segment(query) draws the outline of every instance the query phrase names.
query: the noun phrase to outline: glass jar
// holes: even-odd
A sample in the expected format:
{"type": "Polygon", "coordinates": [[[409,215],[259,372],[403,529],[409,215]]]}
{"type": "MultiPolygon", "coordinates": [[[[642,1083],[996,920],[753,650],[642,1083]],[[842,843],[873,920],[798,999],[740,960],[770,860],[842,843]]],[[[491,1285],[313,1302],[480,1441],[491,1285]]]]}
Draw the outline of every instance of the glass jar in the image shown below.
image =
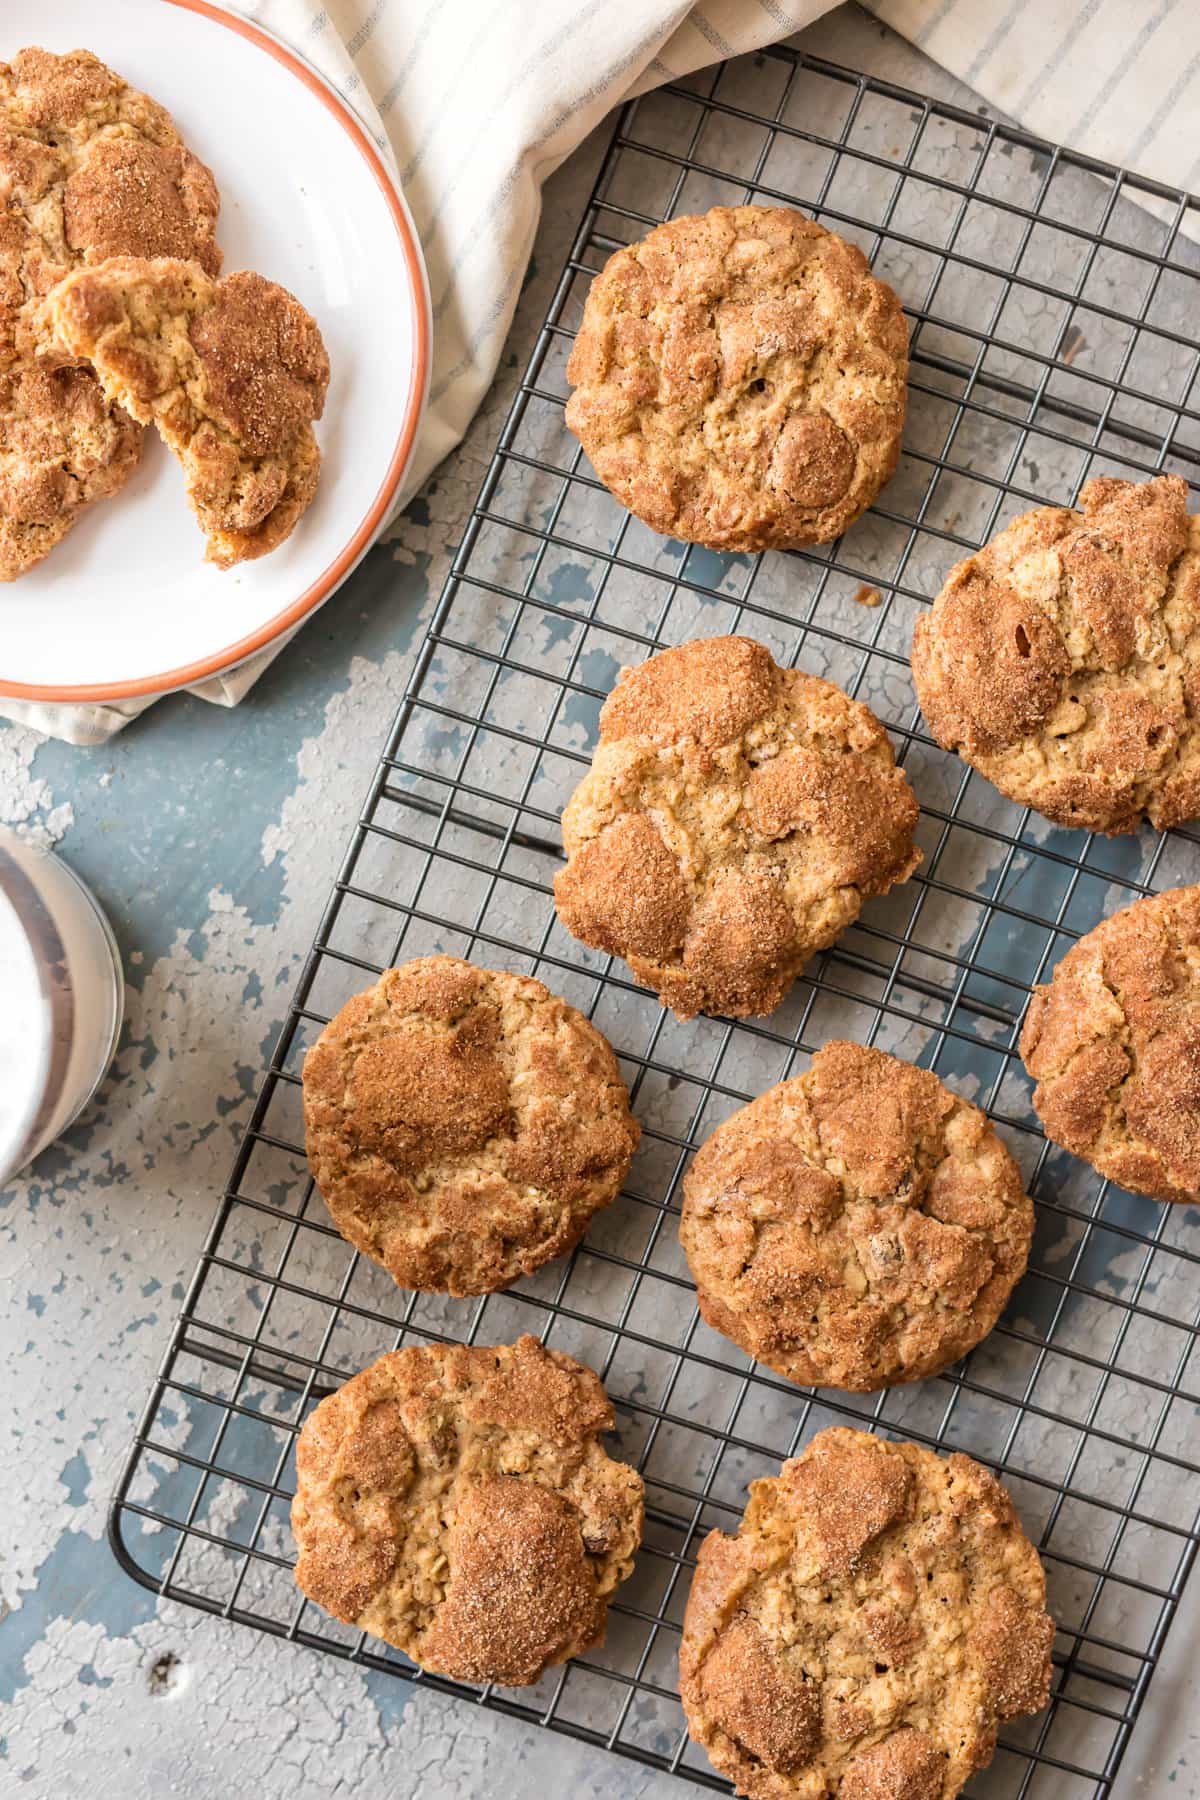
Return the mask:
{"type": "Polygon", "coordinates": [[[0,1187],[64,1132],[92,1097],[112,1062],[123,1018],[124,988],[119,952],[107,921],[86,885],[58,857],[0,829],[0,1187]]]}

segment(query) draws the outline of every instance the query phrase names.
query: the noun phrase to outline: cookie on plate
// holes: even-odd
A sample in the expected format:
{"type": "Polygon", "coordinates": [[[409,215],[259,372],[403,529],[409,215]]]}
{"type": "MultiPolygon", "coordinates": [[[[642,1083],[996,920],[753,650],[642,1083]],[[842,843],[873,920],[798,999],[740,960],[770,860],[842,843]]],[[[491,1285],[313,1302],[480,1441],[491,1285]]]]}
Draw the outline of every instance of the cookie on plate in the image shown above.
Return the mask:
{"type": "Polygon", "coordinates": [[[1195,1203],[1200,1197],[1200,886],[1189,886],[1145,898],[1114,914],[1078,941],[1059,962],[1049,983],[1034,990],[1021,1032],[1019,1051],[1036,1086],[1033,1102],[1048,1137],[1085,1160],[1118,1185],[1166,1201],[1195,1203]]]}
{"type": "Polygon", "coordinates": [[[341,1233],[406,1287],[462,1295],[495,1291],[573,1249],[596,1212],[619,1194],[639,1135],[615,1056],[604,1037],[579,1013],[534,979],[477,967],[450,956],[430,956],[387,971],[373,987],[351,999],[325,1028],[305,1059],[303,1082],[307,1149],[313,1176],[341,1233]]]}
{"type": "Polygon", "coordinates": [[[54,289],[42,309],[47,329],[60,349],[91,364],[109,401],[122,406],[140,423],[153,423],[184,468],[189,499],[207,539],[207,559],[224,568],[272,552],[289,536],[316,493],[321,458],[311,425],[322,414],[329,378],[329,363],[319,328],[305,308],[285,289],[250,271],[237,272],[214,282],[196,262],[115,258],[76,270],[54,289]]]}
{"type": "Polygon", "coordinates": [[[566,373],[574,388],[565,415],[601,479],[630,511],[662,534],[732,552],[797,546],[834,539],[872,503],[896,466],[905,414],[908,343],[900,302],[857,249],[792,208],[747,205],[673,219],[613,255],[592,283],[566,373]]]}
{"type": "Polygon", "coordinates": [[[705,1010],[744,1015],[770,1013],[807,960],[855,919],[865,901],[909,877],[921,859],[912,841],[919,809],[882,725],[868,709],[825,680],[776,665],[767,649],[746,637],[702,639],[660,653],[622,675],[600,713],[599,741],[590,770],[563,811],[562,826],[568,864],[555,881],[555,902],[563,925],[586,944],[621,956],[680,1018],[705,1010]]]}
{"type": "Polygon", "coordinates": [[[1017,1165],[982,1111],[949,1091],[934,1075],[877,1049],[837,1040],[822,1047],[805,1074],[777,1085],[727,1119],[705,1142],[686,1173],[680,1234],[706,1323],[794,1382],[869,1391],[930,1376],[966,1354],[992,1329],[1027,1263],[1034,1215],[1017,1165]]]}
{"type": "Polygon", "coordinates": [[[53,350],[37,328],[38,303],[75,265],[121,255],[194,259],[210,276],[218,273],[221,259],[214,237],[220,198],[210,170],[187,149],[166,109],[132,87],[90,52],[78,50],[59,55],[32,46],[0,65],[0,360],[53,350]]]}
{"type": "Polygon", "coordinates": [[[463,1681],[528,1685],[550,1667],[603,1641],[608,1601],[632,1568],[643,1524],[643,1481],[633,1468],[608,1456],[598,1437],[614,1427],[613,1409],[594,1372],[526,1335],[509,1347],[421,1346],[387,1354],[321,1402],[303,1426],[297,1446],[292,1525],[299,1551],[295,1577],[303,1592],[336,1617],[395,1645],[424,1668],[463,1681]]]}
{"type": "Polygon", "coordinates": [[[119,490],[136,468],[142,451],[143,429],[120,408],[108,406],[90,372],[77,368],[47,368],[25,359],[0,370],[0,581],[12,581],[42,560],[68,532],[88,505],[119,490]]]}
{"type": "Polygon", "coordinates": [[[912,654],[914,680],[928,727],[942,747],[955,750],[1008,797],[1065,826],[1115,833],[1134,831],[1145,818],[1161,830],[1200,815],[1200,520],[1187,514],[1187,484],[1178,476],[1161,476],[1141,484],[1106,478],[1091,481],[1081,490],[1081,510],[1042,507],[1016,518],[988,546],[954,567],[932,609],[916,623],[912,654]]]}
{"type": "Polygon", "coordinates": [[[912,1443],[891,1443],[853,1429],[824,1430],[776,1476],[755,1481],[736,1537],[712,1531],[702,1545],[686,1611],[680,1655],[681,1695],[691,1735],[742,1795],[765,1800],[951,1800],[993,1755],[999,1722],[1039,1711],[1048,1701],[1054,1624],[1045,1609],[1045,1573],[1001,1482],[966,1455],[939,1456],[912,1443]]]}

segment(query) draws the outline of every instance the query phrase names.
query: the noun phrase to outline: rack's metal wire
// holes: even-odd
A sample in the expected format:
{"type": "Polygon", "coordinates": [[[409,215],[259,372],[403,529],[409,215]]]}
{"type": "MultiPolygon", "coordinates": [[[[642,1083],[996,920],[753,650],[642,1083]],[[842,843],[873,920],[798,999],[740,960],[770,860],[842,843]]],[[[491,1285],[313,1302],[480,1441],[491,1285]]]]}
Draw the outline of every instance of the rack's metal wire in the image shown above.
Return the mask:
{"type": "Polygon", "coordinates": [[[1191,833],[1110,841],[1050,829],[936,749],[923,732],[906,671],[910,624],[951,563],[1029,503],[1071,501],[1091,473],[1197,472],[1200,406],[1193,330],[1200,262],[1189,238],[1200,203],[957,108],[780,48],[636,101],[623,112],[324,915],[113,1506],[111,1542],[127,1571],[164,1595],[482,1703],[721,1787],[684,1734],[673,1668],[688,1569],[702,1530],[735,1524],[746,1486],[835,1418],[971,1451],[1001,1470],[1044,1554],[1058,1623],[1054,1699],[1042,1718],[1010,1729],[977,1794],[1092,1796],[1109,1791],[1196,1550],[1200,1372],[1190,1364],[1196,1310],[1194,1216],[1118,1193],[1040,1138],[1014,1045],[1027,993],[1077,933],[1136,896],[1200,874],[1191,833]],[[599,704],[621,664],[693,635],[741,628],[867,699],[887,722],[921,799],[924,868],[816,963],[771,1020],[677,1023],[611,964],[565,936],[550,905],[561,805],[586,763],[599,704]],[[619,1410],[621,1448],[647,1475],[650,1523],[639,1567],[613,1610],[607,1646],[522,1691],[471,1690],[431,1676],[304,1603],[290,1580],[292,1448],[302,1418],[345,1375],[402,1340],[448,1336],[494,1342],[529,1327],[599,1368],[619,1410]],[[753,197],[794,202],[861,243],[907,304],[914,352],[905,457],[876,509],[836,545],[792,556],[724,557],[658,539],[622,512],[594,479],[562,424],[565,357],[590,276],[612,249],[670,214],[753,197]],[[730,1109],[788,1072],[834,1031],[897,1048],[986,1103],[1021,1159],[1040,1207],[1032,1268],[997,1332],[940,1380],[870,1398],[801,1391],[757,1368],[699,1322],[673,1231],[678,1180],[690,1148],[730,1109]],[[576,1256],[503,1295],[462,1303],[399,1292],[334,1232],[304,1170],[297,1094],[303,1049],[337,1005],[387,963],[438,947],[537,974],[591,1014],[620,1051],[645,1134],[628,1195],[597,1222],[576,1256]]]}

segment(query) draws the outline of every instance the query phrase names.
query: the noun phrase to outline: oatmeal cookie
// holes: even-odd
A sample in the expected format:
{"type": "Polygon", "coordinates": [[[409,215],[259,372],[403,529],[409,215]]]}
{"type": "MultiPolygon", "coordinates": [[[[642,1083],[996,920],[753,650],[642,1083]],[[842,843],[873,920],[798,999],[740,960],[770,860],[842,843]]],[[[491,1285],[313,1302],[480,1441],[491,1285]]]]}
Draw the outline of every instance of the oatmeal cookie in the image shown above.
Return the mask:
{"type": "Polygon", "coordinates": [[[1045,1609],[1045,1572],[1000,1481],[962,1453],[945,1459],[912,1443],[892,1443],[849,1428],[823,1430],[777,1477],[756,1480],[736,1537],[712,1531],[702,1545],[686,1611],[680,1655],[681,1694],[691,1734],[741,1795],[763,1800],[951,1800],[993,1755],[999,1722],[1039,1711],[1048,1701],[1054,1624],[1045,1609]]]}
{"type": "Polygon", "coordinates": [[[1141,484],[1106,478],[1090,481],[1081,492],[1081,512],[1046,506],[1018,517],[983,550],[954,567],[931,612],[917,621],[911,654],[915,684],[929,730],[943,747],[955,750],[1007,796],[1059,824],[1116,834],[1135,830],[1145,818],[1161,830],[1200,815],[1200,520],[1187,514],[1187,486],[1179,476],[1162,476],[1141,484]]]}
{"type": "Polygon", "coordinates": [[[946,1088],[934,1075],[873,1048],[831,1041],[817,1053],[808,1072],[774,1087],[727,1119],[707,1140],[686,1172],[680,1233],[705,1322],[796,1383],[869,1391],[932,1375],[967,1353],[992,1329],[1027,1262],[1034,1215],[1017,1165],[982,1111],[946,1088]]]}
{"type": "Polygon", "coordinates": [[[247,270],[213,282],[195,262],[118,258],[77,270],[53,290],[43,309],[47,326],[62,349],[92,365],[107,397],[143,423],[153,422],[184,468],[189,499],[208,541],[207,558],[223,568],[264,555],[287,539],[315,495],[321,458],[311,424],[322,414],[329,378],[329,361],[317,324],[290,292],[247,270]]]}
{"type": "Polygon", "coordinates": [[[745,637],[702,639],[660,653],[622,675],[601,710],[599,740],[591,768],[562,814],[567,865],[555,882],[555,905],[566,928],[588,945],[618,954],[683,1019],[703,1009],[741,1015],[769,1013],[805,963],[857,917],[865,901],[909,877],[921,859],[913,843],[918,806],[879,720],[829,682],[776,664],[765,647],[745,637]]]}
{"type": "Polygon", "coordinates": [[[135,90],[90,52],[78,50],[61,55],[30,47],[0,66],[0,362],[24,355],[51,353],[53,346],[37,331],[40,302],[74,267],[120,255],[196,260],[209,275],[218,274],[221,257],[214,238],[220,198],[210,170],[185,147],[169,114],[151,98],[135,90]]]}
{"type": "Polygon", "coordinates": [[[1166,1201],[1195,1203],[1200,1197],[1200,886],[1189,886],[1145,898],[1116,913],[1079,940],[1057,965],[1049,983],[1034,990],[1020,1036],[1019,1051],[1035,1082],[1034,1104],[1047,1135],[1122,1187],[1166,1201]]]}
{"type": "Polygon", "coordinates": [[[406,1287],[462,1295],[494,1291],[571,1251],[594,1214],[618,1195],[639,1136],[614,1054],[605,1039],[583,1016],[534,979],[485,969],[448,956],[432,956],[387,971],[374,987],[350,1000],[326,1027],[305,1060],[303,1079],[307,1149],[312,1172],[337,1228],[406,1287]]]}
{"type": "Polygon", "coordinates": [[[108,406],[90,372],[76,368],[45,368],[26,359],[0,370],[0,581],[13,581],[43,559],[72,527],[88,504],[119,491],[139,463],[143,431],[121,408],[108,406]]]}
{"type": "Polygon", "coordinates": [[[565,415],[601,479],[630,511],[661,533],[726,551],[792,547],[834,539],[872,503],[896,466],[905,414],[908,342],[900,300],[873,274],[860,251],[794,209],[746,205],[671,220],[613,256],[592,283],[566,373],[574,388],[565,415]]]}
{"type": "Polygon", "coordinates": [[[295,1578],[303,1592],[334,1616],[394,1645],[425,1669],[464,1681],[528,1685],[550,1667],[603,1641],[608,1601],[632,1569],[643,1523],[643,1483],[634,1469],[608,1456],[597,1437],[614,1426],[613,1410],[595,1373],[565,1355],[548,1351],[531,1335],[508,1347],[422,1346],[387,1354],[320,1403],[300,1431],[292,1525],[299,1552],[295,1578]]]}

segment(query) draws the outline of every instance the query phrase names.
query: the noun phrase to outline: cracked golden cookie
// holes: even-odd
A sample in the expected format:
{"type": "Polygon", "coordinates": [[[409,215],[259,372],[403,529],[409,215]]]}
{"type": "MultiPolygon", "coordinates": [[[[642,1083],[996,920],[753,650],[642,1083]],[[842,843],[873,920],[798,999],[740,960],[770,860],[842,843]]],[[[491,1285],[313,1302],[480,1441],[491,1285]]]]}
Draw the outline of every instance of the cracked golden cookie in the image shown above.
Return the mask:
{"type": "Polygon", "coordinates": [[[1047,506],[1020,516],[980,552],[954,567],[931,612],[917,621],[911,654],[915,684],[928,727],[942,747],[955,750],[1005,795],[1062,825],[1112,833],[1134,831],[1145,818],[1161,830],[1200,815],[1200,520],[1187,514],[1187,486],[1179,476],[1160,476],[1141,485],[1103,477],[1083,488],[1080,512],[1047,506]]]}
{"type": "Polygon", "coordinates": [[[303,1090],[308,1157],[315,1180],[341,1233],[406,1287],[462,1295],[496,1291],[575,1247],[596,1211],[619,1194],[639,1136],[615,1056],[606,1040],[585,1018],[535,979],[473,966],[450,956],[430,956],[385,972],[375,986],[350,1000],[325,1028],[304,1061],[303,1090]]]}
{"type": "Polygon", "coordinates": [[[728,1118],[707,1140],[686,1172],[680,1233],[705,1321],[749,1353],[795,1382],[868,1392],[932,1375],[968,1353],[992,1329],[1027,1263],[1034,1215],[1016,1163],[981,1110],[950,1092],[934,1075],[876,1049],[837,1040],[822,1047],[805,1074],[779,1084],[728,1118]]]}
{"type": "Polygon", "coordinates": [[[852,1429],[824,1430],[775,1477],[755,1481],[736,1537],[712,1531],[702,1545],[686,1610],[680,1654],[681,1695],[691,1734],[742,1796],[771,1800],[951,1800],[993,1755],[999,1722],[1039,1711],[1048,1701],[1054,1624],[1045,1609],[1045,1573],[1001,1482],[967,1455],[939,1456],[912,1443],[892,1443],[852,1429]]]}
{"type": "Polygon", "coordinates": [[[856,248],[793,209],[749,205],[673,219],[612,256],[592,283],[566,373],[574,388],[565,415],[601,479],[628,509],[658,532],[723,550],[749,551],[832,541],[871,504],[895,469],[905,416],[908,340],[900,302],[856,248]]]}
{"type": "Polygon", "coordinates": [[[207,559],[224,568],[271,552],[289,536],[315,495],[321,460],[311,423],[322,415],[330,367],[317,323],[290,293],[259,275],[243,270],[213,282],[196,262],[118,258],[79,269],[54,288],[42,312],[58,347],[92,365],[107,397],[145,424],[153,422],[185,471],[188,497],[207,539],[207,559]]]}
{"type": "Polygon", "coordinates": [[[46,368],[25,359],[0,371],[0,581],[14,580],[43,559],[73,526],[87,505],[120,490],[140,461],[143,429],[120,408],[107,405],[91,373],[79,368],[46,368]]]}
{"type": "Polygon", "coordinates": [[[0,63],[0,359],[52,350],[37,329],[39,304],[54,285],[78,265],[120,255],[177,257],[196,261],[211,275],[218,273],[221,259],[214,235],[220,200],[211,172],[185,146],[168,112],[146,95],[135,90],[91,53],[79,49],[60,56],[35,47],[22,50],[8,63],[0,63]]]}
{"type": "Polygon", "coordinates": [[[742,1015],[769,1013],[806,962],[857,917],[865,900],[908,878],[921,860],[912,840],[919,809],[882,725],[868,709],[825,680],[776,665],[765,647],[745,637],[702,639],[660,653],[622,675],[600,713],[599,741],[589,772],[562,813],[567,864],[554,883],[557,911],[566,928],[587,945],[617,954],[683,1019],[702,1009],[742,1015]]]}
{"type": "Polygon", "coordinates": [[[1049,984],[1035,988],[1020,1035],[1019,1052],[1036,1083],[1034,1105],[1047,1135],[1122,1187],[1165,1201],[1196,1203],[1200,1198],[1200,886],[1188,886],[1143,899],[1114,914],[1078,941],[1056,966],[1049,984]]]}
{"type": "Polygon", "coordinates": [[[632,1568],[643,1524],[643,1482],[634,1469],[609,1457],[597,1438],[614,1427],[614,1413],[596,1374],[564,1354],[547,1351],[535,1337],[525,1335],[510,1347],[416,1346],[386,1355],[321,1402],[299,1433],[292,1525],[299,1552],[295,1576],[302,1591],[334,1616],[394,1645],[425,1669],[464,1681],[526,1686],[548,1668],[603,1641],[608,1601],[632,1568]]]}

